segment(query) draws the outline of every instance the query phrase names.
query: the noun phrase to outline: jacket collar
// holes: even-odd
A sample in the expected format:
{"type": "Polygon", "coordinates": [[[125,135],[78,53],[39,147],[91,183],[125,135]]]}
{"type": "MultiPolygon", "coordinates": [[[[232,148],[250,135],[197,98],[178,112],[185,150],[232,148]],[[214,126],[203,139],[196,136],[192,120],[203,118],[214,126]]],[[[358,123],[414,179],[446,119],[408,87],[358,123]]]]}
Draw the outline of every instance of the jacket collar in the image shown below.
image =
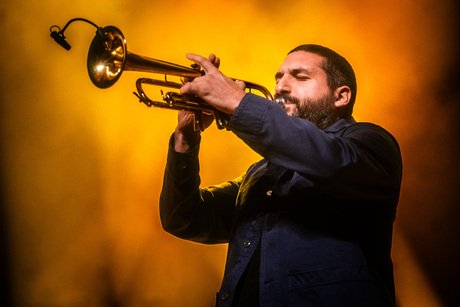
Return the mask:
{"type": "Polygon", "coordinates": [[[342,129],[356,123],[355,119],[351,116],[348,117],[344,118],[343,118],[336,122],[330,126],[324,129],[324,131],[329,133],[333,133],[337,132],[342,129]]]}

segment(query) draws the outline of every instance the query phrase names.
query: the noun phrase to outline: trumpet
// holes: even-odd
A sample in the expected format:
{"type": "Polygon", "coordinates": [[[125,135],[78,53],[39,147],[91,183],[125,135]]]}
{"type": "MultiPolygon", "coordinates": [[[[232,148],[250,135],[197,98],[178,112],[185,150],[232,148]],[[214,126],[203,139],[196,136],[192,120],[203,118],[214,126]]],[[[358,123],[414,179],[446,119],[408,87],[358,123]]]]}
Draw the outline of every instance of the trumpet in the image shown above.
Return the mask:
{"type": "MultiPolygon", "coordinates": [[[[139,78],[136,82],[136,86],[137,92],[133,92],[141,102],[150,107],[156,107],[177,110],[184,110],[195,114],[195,130],[204,130],[202,118],[203,113],[214,115],[218,129],[223,129],[227,127],[230,119],[230,115],[219,111],[197,96],[189,94],[182,95],[172,91],[165,93],[161,90],[161,94],[163,101],[156,101],[149,98],[146,94],[143,88],[143,84],[179,89],[183,83],[169,81],[166,77],[171,76],[186,78],[195,78],[203,75],[204,71],[197,70],[193,64],[191,68],[160,60],[138,55],[128,51],[125,38],[120,30],[113,26],[108,26],[103,28],[98,28],[96,35],[93,39],[88,52],[87,63],[87,68],[89,76],[92,82],[96,87],[104,89],[113,85],[120,77],[123,71],[134,71],[161,74],[165,74],[165,80],[146,78],[139,78]]],[[[265,98],[273,100],[272,96],[269,90],[262,86],[251,82],[243,81],[246,85],[246,89],[259,91],[265,98]]]]}
{"type": "MultiPolygon", "coordinates": [[[[195,120],[195,130],[204,130],[202,118],[203,113],[214,115],[218,128],[222,129],[227,127],[231,116],[222,112],[213,107],[197,96],[189,94],[184,95],[174,92],[160,93],[164,101],[154,101],[148,97],[143,89],[144,84],[180,89],[183,83],[168,81],[168,75],[191,79],[204,75],[204,71],[198,69],[198,65],[192,64],[191,68],[160,60],[150,58],[132,53],[127,50],[126,41],[121,31],[114,26],[100,27],[85,18],[73,18],[61,29],[57,24],[50,27],[50,36],[66,50],[70,50],[71,46],[66,40],[64,33],[68,26],[75,21],[83,21],[97,28],[96,34],[91,43],[87,59],[87,68],[90,79],[95,86],[103,89],[112,86],[120,77],[123,71],[134,71],[164,74],[165,80],[145,78],[139,78],[136,83],[137,92],[133,92],[141,102],[148,106],[193,112],[195,120]]],[[[247,91],[256,90],[260,92],[268,99],[273,100],[272,95],[265,87],[244,80],[247,91]]],[[[273,101],[284,107],[284,99],[280,98],[273,101]]]]}

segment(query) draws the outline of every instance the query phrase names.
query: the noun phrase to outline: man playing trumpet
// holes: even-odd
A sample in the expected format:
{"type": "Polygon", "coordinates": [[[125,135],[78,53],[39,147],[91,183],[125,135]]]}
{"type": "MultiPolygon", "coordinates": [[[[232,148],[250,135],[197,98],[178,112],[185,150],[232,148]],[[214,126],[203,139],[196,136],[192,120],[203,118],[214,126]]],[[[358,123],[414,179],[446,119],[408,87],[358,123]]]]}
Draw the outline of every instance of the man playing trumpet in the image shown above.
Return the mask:
{"type": "Polygon", "coordinates": [[[208,244],[229,243],[227,261],[223,281],[217,297],[217,306],[395,306],[395,299],[392,262],[390,256],[393,224],[400,191],[402,168],[400,151],[396,140],[385,129],[370,123],[358,123],[351,117],[356,96],[356,81],[352,67],[344,58],[328,48],[316,45],[301,45],[289,53],[276,74],[275,98],[284,100],[283,107],[267,99],[244,91],[244,83],[234,81],[218,71],[219,59],[212,54],[208,59],[191,53],[186,56],[202,68],[206,74],[185,83],[181,89],[181,94],[195,94],[220,111],[232,115],[227,128],[264,158],[254,164],[240,177],[212,187],[200,187],[198,156],[201,132],[193,129],[193,114],[180,111],[177,126],[171,139],[160,202],[160,217],[165,230],[180,238],[208,244]]]}

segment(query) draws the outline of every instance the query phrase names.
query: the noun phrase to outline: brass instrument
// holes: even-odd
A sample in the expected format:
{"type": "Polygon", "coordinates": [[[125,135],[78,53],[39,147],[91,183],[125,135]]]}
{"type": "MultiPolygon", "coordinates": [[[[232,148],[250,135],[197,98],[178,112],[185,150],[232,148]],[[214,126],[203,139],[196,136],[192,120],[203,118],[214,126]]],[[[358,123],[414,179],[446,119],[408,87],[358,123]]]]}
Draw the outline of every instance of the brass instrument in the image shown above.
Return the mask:
{"type": "MultiPolygon", "coordinates": [[[[216,120],[217,127],[220,129],[226,128],[231,116],[219,111],[207,103],[196,95],[182,95],[176,92],[161,93],[164,101],[155,101],[148,98],[143,89],[143,84],[153,85],[178,89],[183,85],[181,83],[173,82],[167,80],[167,75],[189,78],[201,77],[205,72],[194,69],[163,61],[142,56],[127,51],[126,41],[123,35],[119,29],[113,26],[108,26],[103,28],[99,28],[90,46],[87,61],[87,68],[91,81],[99,88],[107,88],[114,84],[120,77],[123,71],[135,71],[161,74],[165,74],[165,80],[161,80],[146,78],[141,78],[137,80],[136,84],[137,92],[133,93],[138,97],[140,101],[149,106],[178,110],[183,110],[195,113],[195,129],[203,130],[202,113],[213,114],[216,120]]],[[[273,100],[272,96],[266,88],[260,85],[250,82],[244,81],[249,92],[253,89],[259,91],[268,99],[273,100]]]]}

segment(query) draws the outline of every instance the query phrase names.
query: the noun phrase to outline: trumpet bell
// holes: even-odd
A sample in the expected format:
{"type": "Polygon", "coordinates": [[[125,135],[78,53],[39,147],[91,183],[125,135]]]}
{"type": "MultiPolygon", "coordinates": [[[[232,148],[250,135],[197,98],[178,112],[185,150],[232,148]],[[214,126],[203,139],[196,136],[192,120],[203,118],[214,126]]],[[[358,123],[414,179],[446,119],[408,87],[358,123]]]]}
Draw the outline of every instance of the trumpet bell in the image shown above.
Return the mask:
{"type": "Polygon", "coordinates": [[[123,71],[126,62],[127,54],[126,42],[121,31],[117,28],[112,26],[108,26],[103,28],[101,32],[97,33],[90,46],[87,59],[87,67],[89,76],[93,84],[99,88],[107,88],[114,84],[120,77],[123,71]]]}

